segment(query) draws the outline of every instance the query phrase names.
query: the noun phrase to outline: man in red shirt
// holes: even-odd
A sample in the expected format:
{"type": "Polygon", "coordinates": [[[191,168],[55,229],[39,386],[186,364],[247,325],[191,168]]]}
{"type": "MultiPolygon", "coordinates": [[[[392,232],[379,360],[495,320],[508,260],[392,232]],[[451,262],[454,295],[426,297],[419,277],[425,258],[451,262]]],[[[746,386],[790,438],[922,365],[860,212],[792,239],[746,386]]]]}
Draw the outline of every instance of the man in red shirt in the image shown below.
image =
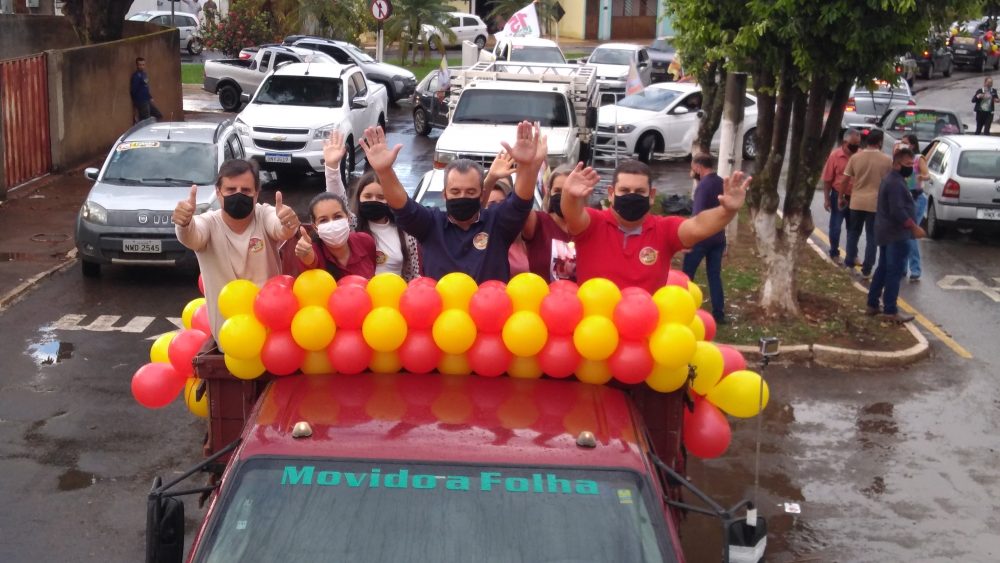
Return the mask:
{"type": "Polygon", "coordinates": [[[842,207],[840,202],[844,200],[840,193],[839,182],[851,156],[857,152],[860,147],[861,136],[858,130],[852,128],[845,131],[841,146],[834,149],[830,154],[823,169],[821,178],[824,192],[824,207],[830,214],[829,226],[828,230],[830,242],[829,255],[835,261],[839,259],[840,255],[839,245],[842,225],[848,221],[850,211],[846,205],[842,207]]]}
{"type": "Polygon", "coordinates": [[[600,211],[586,207],[585,202],[599,181],[599,175],[591,168],[578,164],[565,182],[561,205],[568,232],[574,236],[577,253],[577,280],[581,283],[591,278],[604,277],[622,287],[641,287],[652,293],[666,284],[673,255],[723,230],[743,205],[750,179],[739,170],[724,180],[723,195],[719,196],[719,206],[689,218],[656,216],[649,212],[655,197],[649,166],[637,161],[627,161],[618,166],[614,173],[609,194],[611,209],[600,211]]]}

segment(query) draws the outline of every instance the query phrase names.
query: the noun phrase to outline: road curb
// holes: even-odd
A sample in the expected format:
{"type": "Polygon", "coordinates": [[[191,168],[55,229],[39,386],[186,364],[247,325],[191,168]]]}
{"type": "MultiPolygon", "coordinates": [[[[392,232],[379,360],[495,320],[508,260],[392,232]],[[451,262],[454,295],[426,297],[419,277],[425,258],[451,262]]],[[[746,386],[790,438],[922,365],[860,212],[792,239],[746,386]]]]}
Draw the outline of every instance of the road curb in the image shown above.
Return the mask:
{"type": "Polygon", "coordinates": [[[2,296],[0,296],[0,312],[4,311],[32,288],[35,284],[48,277],[71,266],[76,261],[77,249],[73,247],[66,255],[66,259],[26,280],[2,296]]]}

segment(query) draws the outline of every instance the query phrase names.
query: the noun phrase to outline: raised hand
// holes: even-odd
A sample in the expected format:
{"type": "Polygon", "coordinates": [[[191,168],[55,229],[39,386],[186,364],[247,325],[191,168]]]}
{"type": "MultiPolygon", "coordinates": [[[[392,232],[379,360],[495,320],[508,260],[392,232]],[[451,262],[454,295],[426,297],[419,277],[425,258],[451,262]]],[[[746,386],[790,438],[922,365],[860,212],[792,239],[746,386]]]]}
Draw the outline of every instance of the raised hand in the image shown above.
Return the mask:
{"type": "Polygon", "coordinates": [[[329,136],[324,142],[323,151],[324,161],[325,165],[331,168],[336,168],[346,153],[346,147],[344,141],[344,135],[340,132],[335,130],[330,132],[329,136]]]}
{"type": "Polygon", "coordinates": [[[490,167],[488,171],[488,175],[496,179],[512,176],[516,169],[514,160],[505,150],[501,150],[497,155],[490,167]]]}
{"type": "Polygon", "coordinates": [[[300,233],[300,237],[296,243],[295,250],[295,254],[303,264],[310,266],[315,262],[315,257],[310,235],[304,226],[300,226],[299,229],[300,233]]]}
{"type": "Polygon", "coordinates": [[[519,165],[523,164],[526,166],[532,165],[538,151],[538,145],[542,138],[540,131],[540,127],[538,123],[533,124],[527,121],[522,121],[518,124],[517,131],[517,139],[513,147],[504,141],[500,142],[506,151],[519,165]]]}
{"type": "Polygon", "coordinates": [[[728,211],[735,212],[741,208],[745,200],[746,196],[752,177],[746,175],[741,171],[736,171],[731,175],[724,179],[723,194],[718,197],[719,202],[722,207],[728,211]]]}
{"type": "Polygon", "coordinates": [[[372,168],[378,171],[391,169],[399,153],[402,148],[402,144],[397,144],[390,150],[387,144],[384,131],[380,126],[365,128],[363,137],[360,144],[366,156],[367,161],[372,168]]]}
{"type": "Polygon", "coordinates": [[[567,177],[563,187],[563,193],[568,194],[573,197],[580,198],[587,198],[593,193],[594,189],[600,181],[600,177],[596,170],[591,167],[585,167],[581,161],[567,177]]]}
{"type": "Polygon", "coordinates": [[[283,198],[280,191],[275,191],[275,211],[277,216],[283,227],[286,231],[295,229],[299,227],[300,223],[294,209],[283,204],[283,198]]]}
{"type": "Polygon", "coordinates": [[[182,227],[187,227],[190,223],[195,212],[197,203],[197,186],[192,184],[188,199],[179,201],[176,206],[172,218],[174,223],[182,227]]]}

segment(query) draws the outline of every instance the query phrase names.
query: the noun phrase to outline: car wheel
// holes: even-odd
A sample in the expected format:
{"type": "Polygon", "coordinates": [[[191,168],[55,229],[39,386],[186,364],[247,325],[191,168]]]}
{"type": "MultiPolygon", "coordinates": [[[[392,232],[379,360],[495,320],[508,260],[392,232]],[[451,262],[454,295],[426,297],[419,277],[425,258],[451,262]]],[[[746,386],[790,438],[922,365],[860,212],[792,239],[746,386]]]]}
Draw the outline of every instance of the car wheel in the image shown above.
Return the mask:
{"type": "Polygon", "coordinates": [[[636,145],[636,151],[639,161],[649,164],[652,161],[655,153],[656,141],[655,133],[644,133],[636,145]]]}
{"type": "Polygon", "coordinates": [[[928,79],[932,78],[935,72],[935,68],[933,63],[924,68],[926,69],[921,74],[921,79],[928,79]]]}
{"type": "Polygon", "coordinates": [[[926,232],[931,239],[939,239],[945,234],[945,226],[938,220],[934,201],[930,200],[928,203],[928,210],[926,220],[926,232]]]}
{"type": "Polygon", "coordinates": [[[757,150],[755,137],[756,133],[755,128],[754,128],[747,131],[744,135],[742,147],[743,158],[747,160],[755,160],[757,156],[757,150]]]}
{"type": "Polygon", "coordinates": [[[340,164],[341,179],[346,190],[349,185],[350,177],[355,167],[355,152],[353,138],[349,136],[345,143],[346,153],[340,164]]]}
{"type": "Polygon", "coordinates": [[[202,53],[203,49],[203,44],[199,38],[195,37],[190,40],[187,46],[187,49],[190,55],[196,56],[202,53]]]}
{"type": "Polygon", "coordinates": [[[237,112],[242,104],[239,90],[235,85],[227,84],[218,88],[218,96],[220,104],[225,112],[237,112]]]}
{"type": "Polygon", "coordinates": [[[478,48],[479,49],[481,50],[485,48],[486,42],[486,37],[482,36],[477,36],[479,37],[476,37],[474,42],[478,48]]]}
{"type": "Polygon", "coordinates": [[[413,117],[414,128],[417,134],[425,136],[429,134],[432,128],[429,121],[426,111],[421,107],[418,107],[414,110],[413,117]]]}
{"type": "Polygon", "coordinates": [[[85,260],[81,260],[82,273],[86,277],[91,278],[95,278],[100,276],[101,268],[101,263],[93,262],[85,260]]]}
{"type": "Polygon", "coordinates": [[[949,62],[948,66],[946,68],[942,73],[945,78],[950,77],[952,74],[953,67],[953,63],[949,62]]]}

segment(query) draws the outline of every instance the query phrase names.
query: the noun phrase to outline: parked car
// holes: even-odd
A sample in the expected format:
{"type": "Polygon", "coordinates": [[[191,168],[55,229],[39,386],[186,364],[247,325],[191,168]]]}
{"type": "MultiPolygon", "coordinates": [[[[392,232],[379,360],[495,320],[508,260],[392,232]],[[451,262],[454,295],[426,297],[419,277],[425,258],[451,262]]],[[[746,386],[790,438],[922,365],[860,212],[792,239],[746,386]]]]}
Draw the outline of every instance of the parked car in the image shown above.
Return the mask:
{"type": "Polygon", "coordinates": [[[650,74],[650,82],[654,83],[659,82],[672,81],[674,76],[669,73],[669,68],[676,56],[676,49],[673,43],[674,38],[671,35],[658,38],[649,45],[648,50],[649,58],[651,63],[650,74]]]}
{"type": "Polygon", "coordinates": [[[623,43],[604,43],[595,48],[585,61],[586,65],[595,68],[597,73],[598,89],[603,92],[608,92],[618,96],[624,95],[630,65],[635,65],[643,85],[650,85],[651,67],[649,54],[645,46],[623,43]]]}
{"type": "MultiPolygon", "coordinates": [[[[963,124],[958,114],[951,110],[933,108],[922,106],[906,106],[890,109],[875,123],[873,128],[881,129],[886,137],[882,149],[888,154],[892,154],[895,144],[901,140],[904,134],[915,134],[922,147],[926,148],[933,139],[940,136],[961,134],[968,130],[968,126],[963,124]]],[[[867,130],[863,128],[862,133],[866,134],[867,130]]]]}
{"type": "Polygon", "coordinates": [[[859,128],[871,127],[886,111],[893,108],[917,105],[909,86],[903,79],[893,82],[881,80],[869,84],[859,83],[852,87],[844,112],[842,123],[844,129],[852,127],[859,128]]]}
{"type": "Polygon", "coordinates": [[[420,135],[428,135],[435,128],[444,128],[448,126],[449,110],[449,88],[441,83],[441,70],[432,70],[417,86],[413,98],[413,122],[416,133],[420,135]]]}
{"type": "Polygon", "coordinates": [[[277,68],[290,63],[307,62],[337,64],[333,58],[323,53],[298,47],[268,45],[256,49],[250,58],[222,59],[205,61],[203,89],[218,95],[220,104],[224,111],[233,112],[239,111],[243,104],[243,95],[255,92],[263,80],[277,68]]]}
{"type": "Polygon", "coordinates": [[[947,135],[934,140],[926,152],[930,177],[924,184],[924,189],[929,198],[926,225],[927,234],[932,238],[941,238],[951,227],[994,228],[1000,226],[1000,164],[1000,138],[980,135],[947,135]]]}
{"type": "Polygon", "coordinates": [[[199,55],[203,50],[203,44],[198,34],[199,22],[196,16],[190,13],[176,12],[172,15],[169,10],[166,11],[145,11],[131,15],[127,19],[131,21],[147,22],[167,27],[178,28],[180,36],[180,45],[182,50],[186,50],[190,55],[199,55]]]}
{"type": "Polygon", "coordinates": [[[183,266],[195,266],[195,257],[176,238],[172,215],[177,202],[188,198],[192,184],[198,186],[196,213],[203,213],[216,204],[215,175],[222,162],[234,158],[245,158],[244,148],[230,119],[220,123],[198,122],[156,122],[151,119],[139,123],[127,131],[116,141],[101,168],[87,168],[84,174],[95,182],[81,208],[76,222],[75,237],[83,274],[88,277],[98,276],[104,264],[183,266]]]}
{"type": "Polygon", "coordinates": [[[938,37],[931,37],[922,51],[916,54],[916,65],[922,79],[931,79],[936,72],[941,72],[944,77],[950,77],[954,66],[954,62],[952,50],[947,41],[938,37]]]}
{"type": "Polygon", "coordinates": [[[358,65],[369,81],[381,84],[385,87],[390,102],[410,97],[413,93],[417,82],[414,74],[408,70],[395,65],[377,61],[362,49],[350,43],[313,36],[293,35],[285,38],[284,44],[321,52],[328,55],[341,64],[354,64],[358,65]]]}
{"type": "Polygon", "coordinates": [[[427,38],[428,46],[433,50],[440,50],[441,46],[448,47],[459,46],[466,40],[475,44],[480,49],[485,48],[489,34],[486,23],[478,16],[474,14],[461,12],[450,12],[446,24],[454,35],[450,36],[441,32],[438,28],[426,24],[422,26],[421,38],[427,38]]]}
{"type": "Polygon", "coordinates": [[[952,37],[949,43],[953,53],[954,65],[961,67],[969,67],[978,72],[982,72],[987,68],[1000,71],[1000,51],[994,41],[987,39],[987,33],[977,32],[971,35],[960,35],[952,37]]]}
{"type": "MultiPolygon", "coordinates": [[[[695,83],[655,83],[638,93],[623,98],[614,105],[604,105],[598,111],[597,145],[605,155],[616,148],[623,158],[629,158],[634,155],[643,162],[649,162],[656,153],[671,157],[683,157],[689,154],[701,111],[702,97],[701,88],[695,83]]],[[[749,159],[755,158],[757,153],[754,138],[757,121],[756,97],[747,95],[745,99],[745,114],[741,132],[743,157],[749,159]]],[[[717,152],[719,145],[718,133],[712,143],[712,150],[717,152]]]]}
{"type": "Polygon", "coordinates": [[[504,62],[539,63],[550,64],[566,64],[566,59],[558,44],[553,41],[546,39],[527,37],[510,37],[502,39],[496,43],[492,52],[484,51],[480,52],[479,60],[487,62],[499,61],[504,62]]]}

